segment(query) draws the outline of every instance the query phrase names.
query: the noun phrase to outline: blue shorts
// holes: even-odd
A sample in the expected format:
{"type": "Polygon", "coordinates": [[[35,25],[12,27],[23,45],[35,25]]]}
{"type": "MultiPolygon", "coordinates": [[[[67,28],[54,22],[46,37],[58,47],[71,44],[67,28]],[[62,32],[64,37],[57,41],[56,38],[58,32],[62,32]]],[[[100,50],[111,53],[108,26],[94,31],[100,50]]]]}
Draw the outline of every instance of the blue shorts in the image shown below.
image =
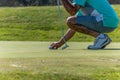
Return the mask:
{"type": "Polygon", "coordinates": [[[111,32],[115,30],[115,28],[107,27],[103,26],[103,21],[101,21],[97,22],[96,17],[92,16],[77,16],[76,21],[76,22],[78,25],[82,25],[88,28],[89,29],[90,29],[97,32],[103,33],[107,33],[111,32]]]}

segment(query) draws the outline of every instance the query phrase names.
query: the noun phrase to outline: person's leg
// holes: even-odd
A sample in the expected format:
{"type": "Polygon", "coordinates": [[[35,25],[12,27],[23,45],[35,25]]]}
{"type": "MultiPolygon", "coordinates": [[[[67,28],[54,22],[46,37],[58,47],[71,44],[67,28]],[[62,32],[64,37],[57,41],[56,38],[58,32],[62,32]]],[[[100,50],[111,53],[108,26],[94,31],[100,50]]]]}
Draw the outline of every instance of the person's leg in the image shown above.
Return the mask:
{"type": "Polygon", "coordinates": [[[86,34],[92,36],[96,38],[100,33],[89,29],[83,25],[79,24],[79,26],[76,22],[76,16],[71,16],[73,17],[68,17],[67,22],[68,27],[78,32],[86,34]]]}
{"type": "Polygon", "coordinates": [[[104,31],[101,30],[104,28],[99,28],[103,26],[99,26],[99,24],[95,21],[97,20],[92,19],[92,17],[81,17],[81,20],[78,20],[82,22],[77,22],[76,18],[77,20],[76,16],[71,16],[73,17],[69,17],[67,20],[67,24],[69,27],[70,28],[78,32],[93,36],[94,37],[96,38],[93,45],[88,46],[88,49],[102,49],[106,47],[106,45],[108,45],[111,41],[111,40],[106,34],[100,33],[104,31]],[[97,25],[95,24],[97,23],[97,25]],[[79,23],[81,24],[78,24],[79,23]],[[84,26],[85,25],[87,26],[84,26]]]}

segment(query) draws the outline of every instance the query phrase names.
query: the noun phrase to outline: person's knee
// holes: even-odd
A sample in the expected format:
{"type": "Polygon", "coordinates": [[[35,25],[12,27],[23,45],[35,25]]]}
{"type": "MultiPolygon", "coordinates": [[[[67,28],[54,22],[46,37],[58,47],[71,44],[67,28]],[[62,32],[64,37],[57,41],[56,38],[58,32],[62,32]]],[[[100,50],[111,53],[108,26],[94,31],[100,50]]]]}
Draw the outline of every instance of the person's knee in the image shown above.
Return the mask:
{"type": "Polygon", "coordinates": [[[66,21],[67,25],[70,26],[68,25],[72,25],[76,24],[75,19],[76,21],[76,17],[72,16],[73,17],[68,17],[66,21]]]}

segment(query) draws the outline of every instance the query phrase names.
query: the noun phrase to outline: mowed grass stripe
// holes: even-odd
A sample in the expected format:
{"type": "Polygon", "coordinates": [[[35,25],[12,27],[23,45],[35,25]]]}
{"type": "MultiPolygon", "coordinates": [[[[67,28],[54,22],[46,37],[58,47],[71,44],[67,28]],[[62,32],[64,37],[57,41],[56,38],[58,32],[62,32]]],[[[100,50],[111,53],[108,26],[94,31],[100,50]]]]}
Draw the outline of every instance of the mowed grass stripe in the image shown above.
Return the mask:
{"type": "Polygon", "coordinates": [[[26,41],[27,42],[21,41],[1,41],[0,44],[0,55],[1,55],[0,57],[3,58],[11,58],[22,57],[26,58],[31,57],[74,57],[89,56],[89,57],[92,56],[116,56],[116,58],[119,54],[120,56],[119,52],[120,54],[120,47],[119,49],[120,43],[115,43],[115,42],[109,45],[109,47],[108,45],[106,49],[102,50],[89,50],[88,51],[87,46],[93,43],[87,42],[70,42],[68,43],[70,47],[69,47],[65,50],[61,50],[61,48],[57,50],[49,50],[48,48],[51,43],[49,42],[42,42],[26,41]],[[110,54],[112,55],[109,55],[110,54]]]}

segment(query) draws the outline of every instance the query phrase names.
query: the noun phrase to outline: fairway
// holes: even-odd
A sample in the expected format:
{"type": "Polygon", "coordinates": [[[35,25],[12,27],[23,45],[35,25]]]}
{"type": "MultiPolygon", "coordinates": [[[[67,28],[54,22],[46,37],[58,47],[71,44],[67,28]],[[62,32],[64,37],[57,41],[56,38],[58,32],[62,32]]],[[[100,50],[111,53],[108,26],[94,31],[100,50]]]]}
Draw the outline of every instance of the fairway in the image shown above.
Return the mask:
{"type": "Polygon", "coordinates": [[[114,42],[112,43],[103,50],[87,50],[87,46],[93,43],[87,42],[70,42],[68,43],[70,47],[65,50],[57,49],[59,50],[49,50],[48,47],[49,46],[51,42],[44,42],[22,41],[1,41],[0,44],[0,80],[119,80],[120,78],[120,43],[116,43],[114,42]]]}

